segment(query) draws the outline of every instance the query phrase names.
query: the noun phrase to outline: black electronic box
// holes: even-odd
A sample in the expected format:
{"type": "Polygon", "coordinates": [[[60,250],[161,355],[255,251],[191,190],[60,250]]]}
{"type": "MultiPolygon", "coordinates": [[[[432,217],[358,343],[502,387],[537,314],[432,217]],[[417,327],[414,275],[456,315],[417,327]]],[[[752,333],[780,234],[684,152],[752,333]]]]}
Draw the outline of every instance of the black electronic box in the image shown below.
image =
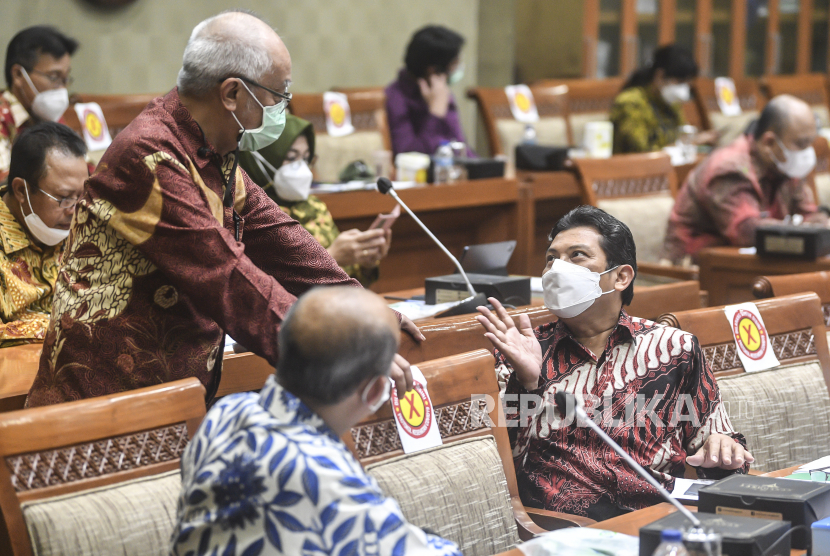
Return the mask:
{"type": "Polygon", "coordinates": [[[805,225],[772,224],[757,226],[756,231],[756,248],[758,256],[769,257],[783,257],[807,260],[813,260],[830,254],[830,229],[821,226],[805,225]]]}
{"type": "MultiPolygon", "coordinates": [[[[728,516],[754,517],[783,520],[791,522],[793,526],[804,525],[809,529],[813,522],[830,516],[830,484],[781,478],[772,478],[748,475],[734,475],[699,489],[698,511],[728,516]]],[[[804,549],[809,545],[810,533],[799,530],[793,533],[792,547],[804,549]]]]}
{"type": "MultiPolygon", "coordinates": [[[[497,299],[501,302],[515,306],[529,305],[531,300],[530,277],[512,276],[502,276],[485,274],[467,273],[468,278],[476,291],[497,299]]],[[[449,275],[427,278],[425,282],[425,303],[429,305],[453,301],[460,301],[469,296],[466,285],[460,274],[449,275]]]]}
{"type": "MultiPolygon", "coordinates": [[[[781,538],[790,528],[790,522],[754,518],[722,516],[697,512],[696,516],[701,522],[703,529],[707,531],[711,530],[722,535],[722,554],[732,556],[790,556],[790,537],[781,538]]],[[[640,556],[651,556],[661,542],[661,532],[666,529],[687,530],[693,526],[680,512],[675,512],[640,529],[640,556]]]]}

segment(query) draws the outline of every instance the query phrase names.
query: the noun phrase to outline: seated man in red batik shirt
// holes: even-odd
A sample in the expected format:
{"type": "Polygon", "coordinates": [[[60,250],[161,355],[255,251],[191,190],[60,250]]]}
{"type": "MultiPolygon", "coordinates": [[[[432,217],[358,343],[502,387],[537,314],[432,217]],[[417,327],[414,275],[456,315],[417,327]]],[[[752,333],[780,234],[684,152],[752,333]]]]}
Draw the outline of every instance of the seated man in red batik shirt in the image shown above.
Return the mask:
{"type": "Polygon", "coordinates": [[[812,145],[817,135],[815,118],[809,106],[793,96],[779,95],[767,104],[750,133],[741,136],[728,146],[716,150],[689,174],[678,195],[670,218],[664,247],[665,257],[676,263],[695,258],[702,248],[721,245],[754,246],[756,226],[765,223],[779,223],[788,216],[799,215],[808,223],[826,225],[827,217],[817,209],[812,192],[805,179],[815,167],[816,155],[812,145]]]}
{"type": "Polygon", "coordinates": [[[490,299],[496,313],[481,306],[479,319],[496,351],[497,371],[506,384],[503,399],[521,498],[525,505],[603,520],[661,502],[661,496],[590,429],[563,421],[553,399],[556,392],[568,392],[574,395],[607,433],[670,491],[676,477],[683,477],[686,462],[697,468],[699,477],[718,478],[734,472],[746,472],[754,459],[745,448],[745,439],[733,429],[720,398],[717,384],[695,335],[628,315],[622,308],[633,299],[633,281],[636,275],[636,252],[632,234],[624,224],[596,207],[580,206],[563,217],[552,231],[543,282],[545,304],[560,320],[532,329],[527,315],[519,316],[518,327],[495,299],[490,299]]]}
{"type": "Polygon", "coordinates": [[[27,28],[16,34],[8,44],[5,62],[5,77],[8,89],[0,94],[0,183],[6,179],[9,169],[11,146],[18,134],[27,126],[42,121],[59,121],[69,105],[69,98],[66,87],[71,81],[71,58],[78,46],[77,41],[64,35],[53,27],[40,25],[27,28]]]}

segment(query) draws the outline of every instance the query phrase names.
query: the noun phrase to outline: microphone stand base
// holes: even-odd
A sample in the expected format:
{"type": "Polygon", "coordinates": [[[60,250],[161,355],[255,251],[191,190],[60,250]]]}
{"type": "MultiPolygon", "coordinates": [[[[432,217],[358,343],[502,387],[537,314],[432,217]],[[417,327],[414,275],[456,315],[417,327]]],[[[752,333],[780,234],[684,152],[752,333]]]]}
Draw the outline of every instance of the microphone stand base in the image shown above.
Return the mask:
{"type": "Polygon", "coordinates": [[[488,303],[485,294],[481,293],[477,293],[476,295],[465,300],[459,304],[439,314],[435,315],[436,318],[453,316],[476,313],[476,307],[481,306],[486,306],[488,303]]]}

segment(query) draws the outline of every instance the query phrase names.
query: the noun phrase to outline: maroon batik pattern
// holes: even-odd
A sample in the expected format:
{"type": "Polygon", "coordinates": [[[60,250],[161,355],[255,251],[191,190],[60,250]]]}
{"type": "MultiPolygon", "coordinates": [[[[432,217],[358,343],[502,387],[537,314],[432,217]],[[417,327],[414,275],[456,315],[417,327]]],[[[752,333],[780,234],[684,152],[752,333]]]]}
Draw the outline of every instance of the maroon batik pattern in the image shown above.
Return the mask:
{"type": "Polygon", "coordinates": [[[345,284],[360,287],[298,223],[287,216],[241,169],[237,169],[234,208],[223,207],[224,182],[232,167],[233,155],[221,158],[210,146],[175,90],[155,100],[115,139],[87,184],[77,209],[55,293],[51,319],[38,372],[27,403],[36,406],[113,393],[193,376],[209,386],[223,331],[274,365],[277,357],[277,333],[284,316],[297,297],[315,285],[345,284]],[[233,209],[243,218],[241,241],[234,240],[233,209]]]}
{"type": "MultiPolygon", "coordinates": [[[[686,456],[696,452],[712,432],[726,434],[745,444],[743,437],[735,432],[723,407],[717,385],[696,338],[691,334],[628,315],[623,311],[604,352],[597,357],[575,339],[561,321],[540,326],[534,331],[541,344],[544,361],[538,389],[531,392],[544,399],[541,413],[521,419],[519,401],[508,401],[508,394],[527,394],[502,354],[495,352],[500,373],[509,373],[506,389],[505,412],[517,424],[508,428],[521,496],[526,505],[601,519],[658,503],[661,499],[656,490],[644,480],[591,430],[574,424],[564,426],[553,402],[554,392],[568,391],[583,401],[587,410],[602,414],[603,429],[637,461],[671,490],[674,477],[683,477],[686,456]],[[634,403],[642,417],[645,404],[661,394],[661,399],[651,407],[665,427],[659,427],[647,417],[630,427],[626,422],[626,406],[634,403]],[[688,420],[692,407],[698,418],[700,427],[688,420]],[[643,396],[640,404],[636,404],[637,395],[643,396]]],[[[701,470],[700,474],[718,475],[721,470],[701,470]]]]}

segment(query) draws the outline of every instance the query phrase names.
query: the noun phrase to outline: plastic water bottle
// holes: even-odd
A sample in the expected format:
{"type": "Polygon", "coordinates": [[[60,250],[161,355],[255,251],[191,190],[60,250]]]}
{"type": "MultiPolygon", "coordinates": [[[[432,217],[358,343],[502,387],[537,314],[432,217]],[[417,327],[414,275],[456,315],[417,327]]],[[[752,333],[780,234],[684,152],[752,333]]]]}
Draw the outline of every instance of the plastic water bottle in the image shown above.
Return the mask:
{"type": "Polygon", "coordinates": [[[522,144],[536,144],[537,140],[537,134],[534,126],[528,123],[525,127],[522,138],[522,144]]]}
{"type": "Polygon", "coordinates": [[[440,144],[433,157],[434,169],[434,183],[439,184],[452,182],[452,174],[454,161],[452,148],[447,140],[440,144]]]}
{"type": "Polygon", "coordinates": [[[668,529],[661,532],[661,543],[654,552],[652,556],[688,556],[688,553],[683,543],[683,537],[681,531],[668,529]]]}

